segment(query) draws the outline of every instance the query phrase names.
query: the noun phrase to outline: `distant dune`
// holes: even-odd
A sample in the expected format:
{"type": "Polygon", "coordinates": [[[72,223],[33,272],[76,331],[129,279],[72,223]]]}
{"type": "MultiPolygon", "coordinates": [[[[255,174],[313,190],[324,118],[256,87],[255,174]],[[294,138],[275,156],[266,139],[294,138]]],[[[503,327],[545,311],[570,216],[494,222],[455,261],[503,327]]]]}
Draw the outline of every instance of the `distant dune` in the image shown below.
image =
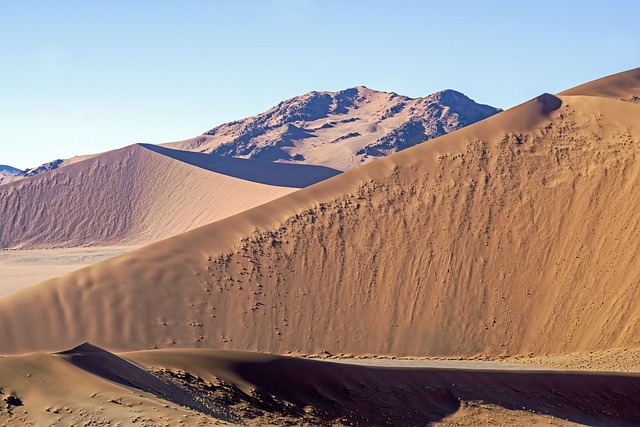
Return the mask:
{"type": "MultiPolygon", "coordinates": [[[[242,213],[0,299],[0,353],[66,349],[86,340],[114,350],[184,347],[204,347],[278,352],[410,355],[542,354],[638,346],[640,310],[638,280],[640,213],[634,202],[640,182],[638,147],[640,139],[640,105],[608,97],[582,95],[576,90],[570,95],[544,95],[488,119],[432,141],[408,149],[242,213]]],[[[608,78],[618,86],[616,98],[630,99],[636,94],[638,70],[608,78]]],[[[606,88],[606,78],[597,84],[606,88]]]]}
{"type": "Polygon", "coordinates": [[[325,166],[344,171],[456,130],[495,114],[501,110],[490,106],[478,104],[460,92],[446,90],[415,99],[393,93],[381,92],[360,86],[337,92],[313,92],[284,101],[271,109],[258,115],[218,126],[198,138],[166,144],[167,147],[231,157],[245,158],[273,162],[312,164],[325,166]]]}
{"type": "Polygon", "coordinates": [[[229,216],[287,194],[295,190],[339,173],[328,168],[303,165],[282,165],[238,159],[226,159],[209,156],[203,160],[195,153],[186,153],[148,145],[132,145],[15,181],[0,186],[0,210],[5,218],[0,223],[0,248],[33,248],[93,245],[139,245],[159,240],[229,216]]]}

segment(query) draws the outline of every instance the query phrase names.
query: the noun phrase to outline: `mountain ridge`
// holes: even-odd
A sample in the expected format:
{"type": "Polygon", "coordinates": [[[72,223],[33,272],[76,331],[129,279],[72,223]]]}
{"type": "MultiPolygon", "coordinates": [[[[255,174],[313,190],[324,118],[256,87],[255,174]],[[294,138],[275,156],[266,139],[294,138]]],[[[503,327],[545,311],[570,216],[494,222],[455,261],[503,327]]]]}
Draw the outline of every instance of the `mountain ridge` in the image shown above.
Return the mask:
{"type": "Polygon", "coordinates": [[[498,113],[500,109],[476,103],[462,93],[448,89],[420,98],[411,98],[391,92],[379,92],[360,85],[337,92],[315,91],[283,101],[265,112],[243,119],[220,125],[191,140],[162,144],[167,147],[231,157],[249,158],[268,161],[318,164],[341,170],[348,170],[370,161],[437,137],[498,113]]]}
{"type": "Polygon", "coordinates": [[[8,177],[14,176],[18,175],[23,172],[23,171],[17,168],[8,165],[4,165],[0,164],[0,182],[1,184],[3,178],[8,177]]]}
{"type": "MultiPolygon", "coordinates": [[[[120,154],[140,147],[210,172],[246,180],[254,183],[294,189],[305,187],[335,175],[344,169],[327,166],[335,160],[347,169],[421,142],[429,135],[446,133],[496,111],[493,107],[478,105],[459,92],[447,90],[416,99],[358,86],[338,92],[313,92],[284,101],[261,115],[221,125],[208,133],[225,132],[235,126],[241,126],[238,138],[248,137],[247,141],[225,153],[225,145],[209,153],[202,148],[211,142],[208,134],[183,143],[155,144],[136,144],[120,149],[120,154]],[[314,153],[329,158],[328,162],[305,159],[309,152],[299,153],[301,140],[314,153]],[[456,108],[457,104],[469,106],[474,113],[462,117],[456,108]],[[255,146],[253,137],[266,138],[266,145],[255,146]],[[389,132],[379,126],[378,122],[391,123],[389,132]],[[370,142],[372,136],[384,135],[377,143],[370,142]],[[283,152],[292,161],[283,161],[283,152]],[[257,150],[260,156],[250,155],[257,150]],[[361,159],[355,162],[353,156],[361,159]]],[[[0,248],[51,248],[84,245],[96,246],[137,245],[166,237],[223,217],[204,213],[196,207],[197,219],[185,220],[186,228],[175,224],[164,232],[151,222],[132,217],[139,200],[123,205],[111,190],[120,185],[122,194],[128,194],[132,189],[122,183],[127,180],[136,184],[134,188],[144,188],[145,184],[118,165],[114,151],[55,160],[0,180],[0,206],[7,215],[13,215],[20,227],[10,227],[8,221],[0,225],[0,248]],[[104,197],[113,199],[113,203],[105,204],[96,198],[98,191],[87,178],[106,158],[113,175],[109,184],[104,177],[93,177],[105,186],[104,197]],[[82,202],[82,194],[88,195],[93,204],[100,207],[98,217],[106,222],[103,231],[82,202]],[[62,176],[73,176],[84,181],[83,189],[76,183],[62,176]],[[31,208],[18,202],[26,197],[33,201],[31,208]],[[49,218],[47,211],[56,212],[56,220],[49,218]],[[84,167],[90,168],[84,173],[77,172],[84,167]],[[128,212],[127,220],[123,221],[123,212],[128,212]],[[84,212],[88,218],[79,217],[84,212]]],[[[156,213],[145,210],[153,206],[165,213],[172,209],[151,201],[144,190],[136,193],[146,207],[137,213],[145,217],[155,218],[156,213]]],[[[153,182],[167,181],[159,170],[150,172],[155,166],[146,165],[140,172],[153,182]]],[[[248,194],[248,199],[268,201],[261,186],[258,199],[248,194]]],[[[161,223],[175,221],[169,214],[161,223]]],[[[150,184],[154,191],[162,193],[156,184],[150,184]]],[[[285,190],[274,190],[274,195],[283,195],[285,190]]],[[[221,203],[220,193],[212,198],[221,203]]],[[[255,206],[250,203],[242,203],[238,206],[255,206]]],[[[172,179],[183,181],[177,174],[172,179]]],[[[222,212],[217,206],[213,211],[222,212]]],[[[232,208],[229,213],[238,213],[232,208]]]]}

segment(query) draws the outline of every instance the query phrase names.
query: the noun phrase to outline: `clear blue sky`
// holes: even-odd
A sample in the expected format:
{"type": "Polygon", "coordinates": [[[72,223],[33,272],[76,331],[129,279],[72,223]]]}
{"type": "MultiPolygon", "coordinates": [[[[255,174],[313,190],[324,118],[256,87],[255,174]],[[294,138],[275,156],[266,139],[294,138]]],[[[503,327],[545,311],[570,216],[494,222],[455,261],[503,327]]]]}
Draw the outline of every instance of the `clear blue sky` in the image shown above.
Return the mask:
{"type": "Polygon", "coordinates": [[[338,90],[358,85],[418,97],[447,88],[459,90],[479,102],[507,108],[544,92],[554,92],[612,73],[640,66],[640,2],[634,1],[373,1],[325,0],[201,1],[63,1],[0,0],[0,163],[25,168],[58,158],[103,151],[139,142],[159,143],[193,137],[219,124],[259,113],[287,98],[314,90],[338,90]]]}

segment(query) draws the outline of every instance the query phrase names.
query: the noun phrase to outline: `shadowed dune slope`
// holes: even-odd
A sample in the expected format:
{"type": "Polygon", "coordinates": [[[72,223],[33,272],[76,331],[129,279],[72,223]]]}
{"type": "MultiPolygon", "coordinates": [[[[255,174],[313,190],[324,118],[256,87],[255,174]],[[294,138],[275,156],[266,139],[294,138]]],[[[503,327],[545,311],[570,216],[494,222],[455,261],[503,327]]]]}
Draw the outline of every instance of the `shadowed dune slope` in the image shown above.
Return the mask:
{"type": "Polygon", "coordinates": [[[300,164],[295,164],[255,161],[248,159],[229,157],[222,157],[214,155],[180,150],[149,144],[141,144],[146,148],[156,152],[198,167],[207,170],[220,174],[234,177],[249,181],[268,185],[301,188],[311,185],[339,174],[338,170],[323,166],[300,164]]]}
{"type": "Polygon", "coordinates": [[[4,426],[36,425],[40,426],[85,425],[176,425],[184,423],[188,425],[226,425],[227,414],[225,410],[218,411],[214,405],[205,406],[202,402],[195,401],[188,391],[171,384],[124,359],[89,344],[84,344],[71,350],[57,354],[36,353],[14,357],[0,358],[0,376],[2,380],[0,392],[0,423],[4,426]]]}
{"type": "Polygon", "coordinates": [[[0,353],[66,348],[87,340],[110,349],[141,349],[157,347],[203,347],[284,352],[370,353],[400,355],[542,354],[549,352],[587,351],[640,346],[640,268],[636,258],[640,250],[640,213],[635,202],[640,187],[640,105],[614,99],[589,96],[555,96],[547,94],[456,132],[374,162],[246,212],[36,286],[0,299],[0,353]]]}
{"type": "MultiPolygon", "coordinates": [[[[542,415],[588,425],[636,425],[640,420],[637,408],[640,403],[640,377],[633,375],[531,371],[518,371],[411,368],[379,368],[252,353],[208,350],[157,350],[122,354],[126,357],[147,368],[189,372],[201,381],[212,382],[221,380],[239,387],[257,398],[273,402],[288,402],[293,405],[292,413],[303,413],[302,408],[311,408],[318,422],[310,424],[369,425],[417,426],[440,421],[455,412],[464,412],[465,402],[483,402],[496,408],[527,411],[540,418],[510,423],[502,411],[491,411],[496,425],[526,425],[551,424],[549,419],[543,419],[542,415]]],[[[451,425],[481,425],[489,421],[480,419],[474,422],[451,425]]]]}
{"type": "Polygon", "coordinates": [[[0,391],[0,421],[4,425],[109,425],[113,423],[153,425],[363,425],[409,426],[440,425],[572,425],[576,423],[587,425],[630,426],[640,423],[640,377],[620,374],[568,373],[558,371],[466,370],[451,368],[390,368],[370,367],[252,353],[209,350],[155,350],[116,355],[86,343],[71,350],[56,354],[37,353],[0,359],[0,375],[3,381],[0,391]]]}
{"type": "MultiPolygon", "coordinates": [[[[267,185],[230,176],[224,173],[236,159],[219,159],[211,170],[182,161],[179,157],[180,152],[164,149],[163,155],[140,145],[133,145],[60,168],[0,186],[0,210],[2,217],[0,224],[0,248],[33,248],[89,245],[142,244],[168,237],[237,213],[294,191],[290,188],[267,185]],[[223,173],[216,173],[214,169],[222,169],[223,173]]],[[[279,165],[259,166],[265,179],[277,180],[279,175],[287,178],[290,187],[307,185],[337,173],[328,173],[325,167],[313,169],[305,165],[285,165],[296,171],[282,171],[279,165]]],[[[248,174],[252,165],[244,165],[248,174]]],[[[247,164],[256,162],[244,160],[247,164]]]]}

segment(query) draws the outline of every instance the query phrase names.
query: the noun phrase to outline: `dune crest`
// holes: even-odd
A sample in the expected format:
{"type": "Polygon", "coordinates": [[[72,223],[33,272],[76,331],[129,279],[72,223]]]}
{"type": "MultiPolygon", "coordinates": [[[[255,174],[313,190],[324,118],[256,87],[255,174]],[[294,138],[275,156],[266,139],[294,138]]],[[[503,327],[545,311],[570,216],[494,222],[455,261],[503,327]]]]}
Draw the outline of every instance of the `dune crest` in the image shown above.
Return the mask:
{"type": "Polygon", "coordinates": [[[598,79],[575,87],[562,92],[558,95],[577,95],[588,96],[607,97],[636,103],[640,101],[640,68],[637,68],[598,79]]]}

